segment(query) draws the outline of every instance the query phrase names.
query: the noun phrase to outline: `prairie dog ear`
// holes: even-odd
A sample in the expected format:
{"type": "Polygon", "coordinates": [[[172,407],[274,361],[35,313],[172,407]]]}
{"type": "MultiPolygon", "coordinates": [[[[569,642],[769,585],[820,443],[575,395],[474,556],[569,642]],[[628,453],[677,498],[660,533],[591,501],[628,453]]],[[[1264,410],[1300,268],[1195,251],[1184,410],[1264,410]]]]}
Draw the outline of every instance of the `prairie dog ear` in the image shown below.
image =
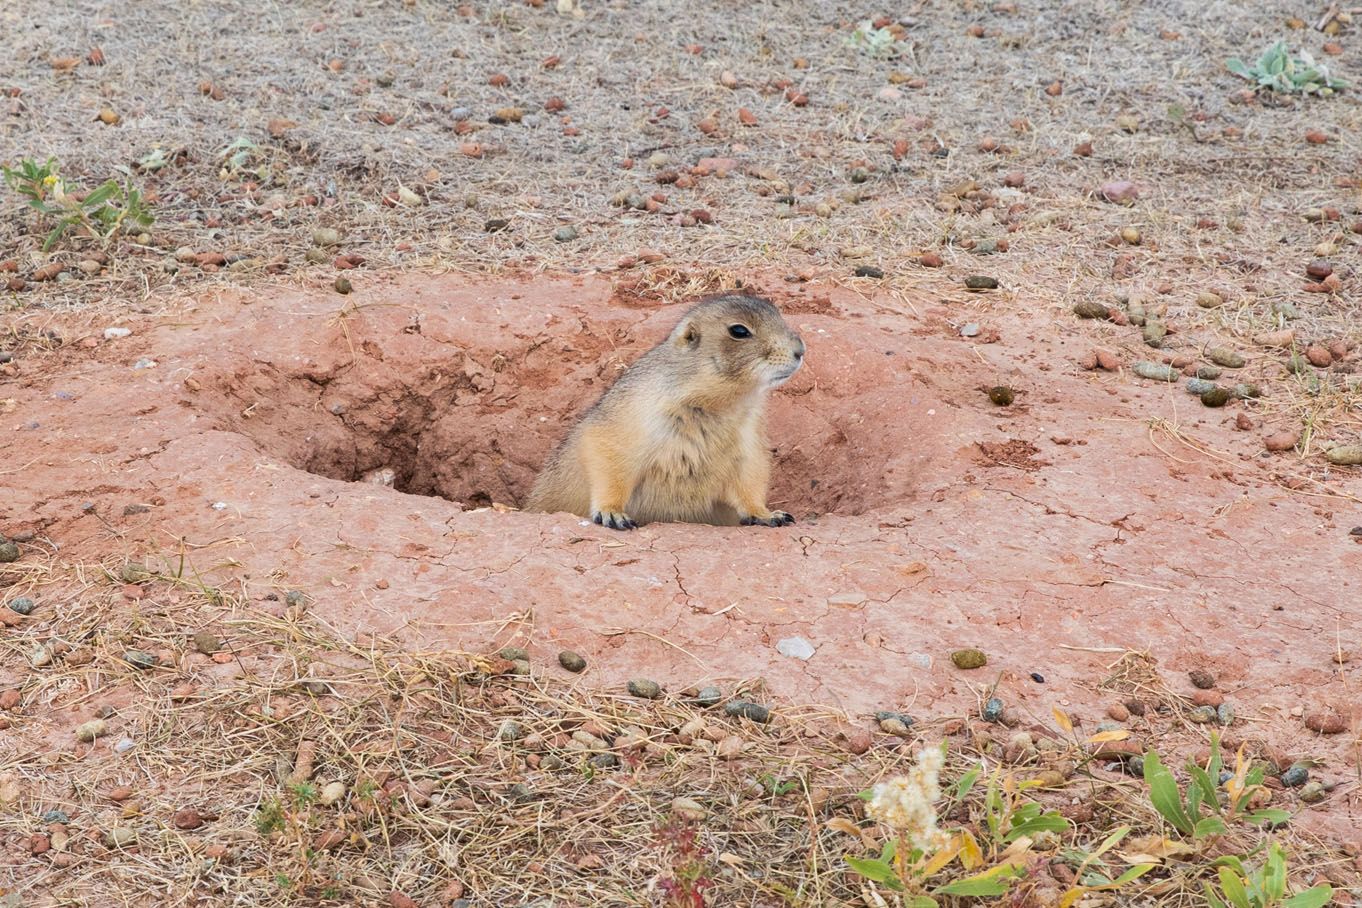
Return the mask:
{"type": "Polygon", "coordinates": [[[698,347],[701,337],[700,327],[692,321],[688,321],[677,326],[674,335],[674,343],[682,349],[693,350],[698,347]]]}

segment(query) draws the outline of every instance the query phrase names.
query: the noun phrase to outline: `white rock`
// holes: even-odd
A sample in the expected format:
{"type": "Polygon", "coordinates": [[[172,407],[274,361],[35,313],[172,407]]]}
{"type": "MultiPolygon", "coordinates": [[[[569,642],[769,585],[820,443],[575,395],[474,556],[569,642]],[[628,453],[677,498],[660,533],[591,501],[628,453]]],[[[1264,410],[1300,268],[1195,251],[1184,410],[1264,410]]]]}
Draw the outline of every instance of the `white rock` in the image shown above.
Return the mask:
{"type": "Polygon", "coordinates": [[[779,640],[776,646],[777,651],[783,655],[804,660],[809,659],[815,652],[814,646],[807,640],[801,637],[792,637],[779,640]]]}
{"type": "Polygon", "coordinates": [[[123,327],[109,327],[104,330],[103,335],[106,340],[110,340],[127,337],[132,333],[130,329],[123,327]]]}

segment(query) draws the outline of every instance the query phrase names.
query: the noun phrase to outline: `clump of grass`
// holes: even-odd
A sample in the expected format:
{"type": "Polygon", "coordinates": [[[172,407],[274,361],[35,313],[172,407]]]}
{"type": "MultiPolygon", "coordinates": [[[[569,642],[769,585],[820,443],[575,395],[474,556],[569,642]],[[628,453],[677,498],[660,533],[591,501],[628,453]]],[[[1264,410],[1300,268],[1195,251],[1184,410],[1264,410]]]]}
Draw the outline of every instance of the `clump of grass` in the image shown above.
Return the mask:
{"type": "Polygon", "coordinates": [[[44,221],[56,221],[43,241],[42,250],[47,252],[71,229],[83,230],[106,245],[131,224],[143,228],[152,225],[154,218],[141,192],[128,179],[123,185],[111,178],[89,193],[69,185],[61,174],[56,159],[50,156],[42,165],[31,159],[20,160],[17,167],[0,166],[0,170],[7,185],[26,200],[26,205],[40,213],[44,221]]]}
{"type": "Polygon", "coordinates": [[[1296,56],[1290,53],[1285,41],[1279,40],[1264,50],[1252,67],[1237,57],[1226,60],[1226,67],[1233,73],[1256,84],[1258,90],[1268,90],[1284,93],[1314,94],[1325,96],[1346,87],[1347,83],[1331,76],[1325,64],[1315,62],[1311,55],[1302,49],[1296,56]]]}

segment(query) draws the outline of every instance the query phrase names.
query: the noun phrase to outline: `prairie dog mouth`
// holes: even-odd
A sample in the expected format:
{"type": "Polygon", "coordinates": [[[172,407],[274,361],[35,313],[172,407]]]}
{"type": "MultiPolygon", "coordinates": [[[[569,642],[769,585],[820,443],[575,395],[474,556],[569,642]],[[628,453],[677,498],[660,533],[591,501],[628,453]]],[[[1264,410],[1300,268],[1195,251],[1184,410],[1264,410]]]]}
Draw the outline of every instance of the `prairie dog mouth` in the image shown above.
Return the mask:
{"type": "Polygon", "coordinates": [[[796,362],[792,365],[780,367],[772,367],[767,379],[767,387],[774,388],[783,384],[799,371],[802,365],[802,360],[796,362]]]}

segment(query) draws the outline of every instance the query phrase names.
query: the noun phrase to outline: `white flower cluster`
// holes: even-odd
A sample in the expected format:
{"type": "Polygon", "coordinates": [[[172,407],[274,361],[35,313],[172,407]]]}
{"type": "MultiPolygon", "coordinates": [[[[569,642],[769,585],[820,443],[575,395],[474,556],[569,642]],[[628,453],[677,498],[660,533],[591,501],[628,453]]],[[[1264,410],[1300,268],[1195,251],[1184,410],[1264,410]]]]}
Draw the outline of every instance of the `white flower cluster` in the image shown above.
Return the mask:
{"type": "Polygon", "coordinates": [[[940,797],[939,774],[944,765],[944,752],[940,746],[923,748],[918,754],[914,765],[907,776],[898,776],[877,784],[872,788],[872,797],[867,806],[867,814],[874,820],[901,833],[914,848],[929,852],[944,844],[946,835],[938,829],[934,802],[940,797]]]}

